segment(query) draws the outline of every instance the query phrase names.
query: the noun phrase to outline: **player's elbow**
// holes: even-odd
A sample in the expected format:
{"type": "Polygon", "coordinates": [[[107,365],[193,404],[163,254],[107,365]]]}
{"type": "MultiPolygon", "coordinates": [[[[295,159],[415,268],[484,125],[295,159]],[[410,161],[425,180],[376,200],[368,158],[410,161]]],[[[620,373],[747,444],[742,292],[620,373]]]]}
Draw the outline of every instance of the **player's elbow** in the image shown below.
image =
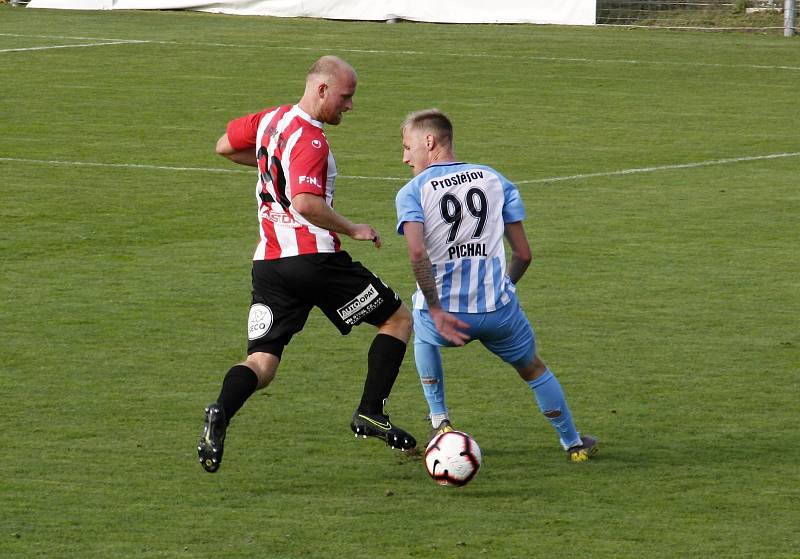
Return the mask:
{"type": "Polygon", "coordinates": [[[292,198],[291,203],[294,210],[307,219],[314,213],[314,201],[311,196],[304,193],[300,193],[292,198]]]}
{"type": "Polygon", "coordinates": [[[523,248],[513,251],[512,258],[525,267],[529,266],[532,261],[532,254],[529,247],[523,247],[523,248]]]}
{"type": "Polygon", "coordinates": [[[223,134],[216,143],[215,148],[215,153],[218,155],[229,158],[235,151],[231,145],[228,139],[227,134],[223,134]]]}
{"type": "Polygon", "coordinates": [[[424,247],[409,247],[409,258],[412,263],[422,262],[428,257],[427,253],[424,247]]]}

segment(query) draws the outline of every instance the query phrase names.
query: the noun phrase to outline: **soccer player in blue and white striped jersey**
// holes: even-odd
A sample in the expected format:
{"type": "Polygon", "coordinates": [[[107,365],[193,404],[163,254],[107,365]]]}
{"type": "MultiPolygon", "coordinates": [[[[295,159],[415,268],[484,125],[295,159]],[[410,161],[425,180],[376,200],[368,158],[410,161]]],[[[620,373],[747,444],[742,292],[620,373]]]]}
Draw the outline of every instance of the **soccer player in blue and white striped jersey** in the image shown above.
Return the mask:
{"type": "Polygon", "coordinates": [[[533,392],[539,408],[556,430],[569,460],[575,462],[585,461],[597,452],[597,440],[587,435],[581,436],[576,428],[559,382],[537,353],[535,335],[515,296],[515,288],[531,261],[530,247],[523,226],[525,210],[517,188],[500,173],[488,166],[459,162],[454,155],[452,123],[440,110],[431,109],[410,114],[402,125],[403,162],[411,167],[415,176],[397,194],[398,233],[405,235],[418,288],[413,297],[416,365],[429,408],[433,435],[453,429],[445,401],[445,387],[440,347],[461,346],[476,338],[492,352],[514,367],[533,392]],[[509,242],[511,261],[506,263],[504,238],[509,242]]]}

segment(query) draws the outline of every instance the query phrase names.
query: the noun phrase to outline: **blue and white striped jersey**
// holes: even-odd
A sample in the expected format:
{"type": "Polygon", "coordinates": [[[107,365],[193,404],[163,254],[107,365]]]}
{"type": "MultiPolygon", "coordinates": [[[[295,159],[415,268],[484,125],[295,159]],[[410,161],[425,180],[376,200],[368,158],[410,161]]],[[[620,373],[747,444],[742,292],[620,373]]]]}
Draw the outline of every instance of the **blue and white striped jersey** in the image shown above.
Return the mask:
{"type": "MultiPolygon", "coordinates": [[[[506,273],[506,263],[503,239],[505,224],[524,220],[525,210],[517,188],[501,174],[487,166],[462,163],[432,164],[404,186],[396,196],[398,220],[397,231],[402,234],[404,222],[424,222],[425,245],[433,266],[433,271],[442,308],[448,312],[481,313],[496,310],[511,301],[508,294],[515,290],[506,273]]],[[[418,287],[412,298],[413,309],[425,309],[428,305],[418,287]]]]}

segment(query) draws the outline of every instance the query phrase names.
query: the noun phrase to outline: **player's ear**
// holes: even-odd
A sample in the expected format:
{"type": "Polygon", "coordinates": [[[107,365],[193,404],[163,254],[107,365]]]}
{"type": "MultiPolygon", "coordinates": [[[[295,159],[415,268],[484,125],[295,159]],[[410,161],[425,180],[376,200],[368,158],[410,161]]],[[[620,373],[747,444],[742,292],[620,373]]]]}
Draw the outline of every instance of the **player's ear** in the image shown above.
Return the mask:
{"type": "Polygon", "coordinates": [[[324,82],[320,82],[317,87],[318,95],[320,99],[324,99],[326,92],[328,88],[328,84],[324,82]]]}
{"type": "Polygon", "coordinates": [[[425,137],[425,143],[428,150],[432,149],[432,148],[435,144],[435,137],[431,134],[427,134],[425,137]]]}

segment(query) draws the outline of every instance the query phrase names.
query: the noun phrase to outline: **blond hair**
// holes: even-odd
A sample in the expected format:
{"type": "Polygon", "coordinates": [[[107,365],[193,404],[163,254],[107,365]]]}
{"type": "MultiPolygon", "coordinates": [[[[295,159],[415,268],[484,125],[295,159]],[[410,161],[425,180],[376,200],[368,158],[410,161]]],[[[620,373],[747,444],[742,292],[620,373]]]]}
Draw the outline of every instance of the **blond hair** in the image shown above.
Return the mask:
{"type": "Polygon", "coordinates": [[[404,121],[401,128],[404,133],[407,130],[419,130],[431,133],[435,137],[437,141],[444,144],[451,145],[453,140],[453,127],[451,122],[447,116],[439,109],[433,108],[414,112],[408,115],[404,121]]]}

